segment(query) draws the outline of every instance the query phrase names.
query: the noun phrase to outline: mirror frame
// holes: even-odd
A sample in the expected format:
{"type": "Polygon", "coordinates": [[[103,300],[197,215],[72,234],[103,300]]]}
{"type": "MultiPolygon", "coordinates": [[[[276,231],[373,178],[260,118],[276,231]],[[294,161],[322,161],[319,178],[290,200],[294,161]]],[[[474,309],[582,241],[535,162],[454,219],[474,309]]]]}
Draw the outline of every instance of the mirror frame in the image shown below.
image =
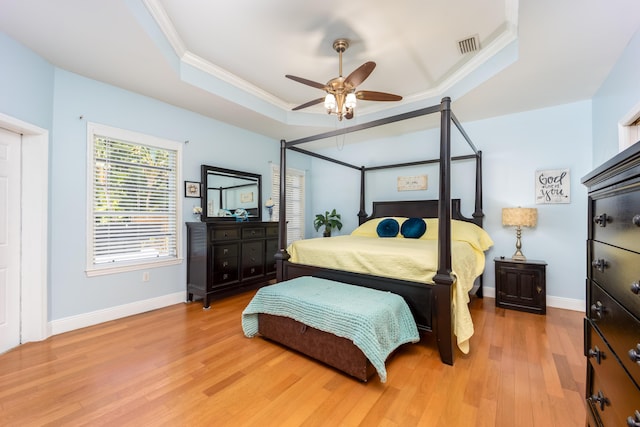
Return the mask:
{"type": "Polygon", "coordinates": [[[207,214],[208,196],[208,177],[212,174],[228,175],[235,176],[242,178],[256,179],[258,188],[257,193],[257,216],[251,216],[246,219],[250,222],[262,221],[262,201],[261,194],[262,190],[261,181],[261,175],[253,173],[229,169],[205,165],[201,165],[201,177],[203,192],[201,200],[202,213],[201,217],[202,221],[207,222],[236,221],[236,217],[225,217],[213,216],[209,217],[207,214]]]}

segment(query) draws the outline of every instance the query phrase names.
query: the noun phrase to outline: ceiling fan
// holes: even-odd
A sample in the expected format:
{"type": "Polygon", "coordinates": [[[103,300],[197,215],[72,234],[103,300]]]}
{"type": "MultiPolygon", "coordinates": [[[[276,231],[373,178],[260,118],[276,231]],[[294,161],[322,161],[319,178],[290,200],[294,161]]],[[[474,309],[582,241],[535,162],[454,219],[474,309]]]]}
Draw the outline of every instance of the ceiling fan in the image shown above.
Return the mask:
{"type": "Polygon", "coordinates": [[[342,55],[350,45],[348,39],[336,39],[333,44],[333,48],[339,55],[339,76],[330,80],[325,84],[320,83],[303,78],[291,75],[286,75],[285,77],[309,86],[324,90],[326,92],[326,96],[318,98],[293,108],[294,111],[306,108],[323,102],[328,114],[335,113],[341,121],[343,117],[349,119],[353,118],[354,110],[357,100],[376,101],[398,101],[402,100],[402,96],[383,92],[360,90],[356,92],[356,87],[362,83],[371,73],[374,69],[377,63],[369,61],[363,64],[346,77],[342,77],[342,55]]]}

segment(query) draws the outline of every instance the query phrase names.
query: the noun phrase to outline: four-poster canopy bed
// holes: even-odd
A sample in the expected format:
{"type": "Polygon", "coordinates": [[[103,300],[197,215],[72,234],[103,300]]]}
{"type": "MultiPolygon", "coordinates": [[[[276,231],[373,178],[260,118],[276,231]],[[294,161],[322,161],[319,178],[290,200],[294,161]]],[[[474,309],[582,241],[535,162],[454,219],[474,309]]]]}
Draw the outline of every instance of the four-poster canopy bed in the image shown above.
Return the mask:
{"type": "MultiPolygon", "coordinates": [[[[435,334],[440,355],[443,362],[452,365],[454,358],[455,301],[454,290],[456,279],[452,271],[452,220],[469,222],[481,227],[484,215],[482,211],[482,180],[481,153],[476,148],[452,112],[450,98],[443,98],[441,104],[375,121],[288,142],[281,140],[280,161],[280,206],[286,206],[286,151],[291,150],[361,171],[361,186],[359,219],[360,225],[374,218],[397,217],[416,218],[438,218],[437,224],[431,223],[437,230],[433,236],[437,257],[434,261],[434,273],[428,286],[423,282],[366,274],[291,262],[291,256],[287,251],[286,214],[284,209],[280,210],[279,223],[279,252],[275,255],[277,270],[276,279],[280,282],[303,276],[311,276],[389,292],[402,296],[407,303],[421,332],[435,334]],[[300,144],[405,120],[440,112],[440,156],[435,159],[367,168],[356,166],[299,148],[300,144]],[[439,162],[439,200],[406,201],[394,202],[373,202],[373,212],[369,216],[365,211],[365,176],[368,171],[380,169],[422,165],[439,162]],[[451,199],[451,161],[475,159],[475,210],[469,219],[460,212],[460,199],[451,199]],[[451,157],[451,122],[456,127],[474,154],[455,157],[451,157]]],[[[477,295],[482,296],[481,280],[477,295]]],[[[484,254],[482,254],[482,267],[484,267],[484,254]]]]}

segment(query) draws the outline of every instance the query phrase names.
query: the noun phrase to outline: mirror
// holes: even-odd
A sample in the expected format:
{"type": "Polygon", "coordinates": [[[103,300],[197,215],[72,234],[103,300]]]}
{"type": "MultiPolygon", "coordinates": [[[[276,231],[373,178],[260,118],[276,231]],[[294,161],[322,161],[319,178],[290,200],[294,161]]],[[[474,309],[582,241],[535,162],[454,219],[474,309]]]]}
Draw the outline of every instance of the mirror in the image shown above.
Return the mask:
{"type": "Polygon", "coordinates": [[[261,175],[211,166],[201,165],[202,184],[204,188],[202,200],[203,220],[216,221],[222,220],[231,221],[261,221],[261,175]]]}

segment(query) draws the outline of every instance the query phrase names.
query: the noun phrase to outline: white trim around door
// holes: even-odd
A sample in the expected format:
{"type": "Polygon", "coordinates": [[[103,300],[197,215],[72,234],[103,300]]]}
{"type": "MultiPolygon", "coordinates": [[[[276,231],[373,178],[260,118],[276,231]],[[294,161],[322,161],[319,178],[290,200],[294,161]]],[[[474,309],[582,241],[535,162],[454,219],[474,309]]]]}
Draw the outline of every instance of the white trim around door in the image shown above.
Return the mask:
{"type": "Polygon", "coordinates": [[[22,159],[21,178],[22,187],[21,206],[21,252],[21,343],[46,339],[50,334],[48,323],[48,204],[49,131],[4,114],[0,113],[0,127],[4,128],[22,135],[21,154],[22,159]]]}

